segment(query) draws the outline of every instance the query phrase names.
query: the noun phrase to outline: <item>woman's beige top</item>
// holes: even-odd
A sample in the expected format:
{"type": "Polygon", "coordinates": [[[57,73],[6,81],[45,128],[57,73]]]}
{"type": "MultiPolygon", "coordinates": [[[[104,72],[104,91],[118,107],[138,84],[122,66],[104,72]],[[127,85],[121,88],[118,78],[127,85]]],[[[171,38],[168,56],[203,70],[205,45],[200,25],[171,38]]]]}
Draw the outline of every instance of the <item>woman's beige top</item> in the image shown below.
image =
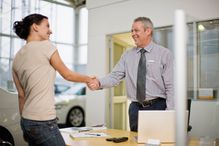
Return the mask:
{"type": "Polygon", "coordinates": [[[56,117],[55,105],[54,90],[54,83],[56,75],[55,69],[51,66],[50,61],[52,55],[56,50],[55,46],[49,41],[47,40],[45,41],[36,41],[30,42],[25,45],[19,50],[14,59],[13,64],[13,69],[17,75],[20,82],[24,90],[25,94],[25,102],[22,113],[22,117],[26,119],[36,120],[41,121],[55,119],[56,117]]]}

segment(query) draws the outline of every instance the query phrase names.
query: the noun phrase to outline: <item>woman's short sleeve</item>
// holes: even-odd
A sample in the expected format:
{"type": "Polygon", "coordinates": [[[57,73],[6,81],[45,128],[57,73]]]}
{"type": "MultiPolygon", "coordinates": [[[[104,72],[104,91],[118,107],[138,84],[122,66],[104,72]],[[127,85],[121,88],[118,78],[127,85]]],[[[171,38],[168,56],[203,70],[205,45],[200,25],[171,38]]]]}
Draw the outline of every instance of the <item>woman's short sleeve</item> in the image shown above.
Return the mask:
{"type": "Polygon", "coordinates": [[[42,45],[46,47],[43,47],[43,49],[44,53],[49,60],[50,60],[50,59],[53,54],[57,49],[55,45],[53,45],[51,41],[48,40],[43,43],[46,43],[42,45]]]}

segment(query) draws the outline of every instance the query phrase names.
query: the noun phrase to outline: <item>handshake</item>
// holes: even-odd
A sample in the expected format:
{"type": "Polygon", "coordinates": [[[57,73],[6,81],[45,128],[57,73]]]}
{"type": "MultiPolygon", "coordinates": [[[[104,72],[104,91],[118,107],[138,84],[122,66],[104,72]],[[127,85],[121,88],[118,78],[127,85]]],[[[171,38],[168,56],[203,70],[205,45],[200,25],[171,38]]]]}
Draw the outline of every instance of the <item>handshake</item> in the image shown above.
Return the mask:
{"type": "Polygon", "coordinates": [[[87,87],[91,90],[96,90],[100,88],[100,83],[98,79],[94,76],[91,76],[89,81],[87,83],[87,87]]]}

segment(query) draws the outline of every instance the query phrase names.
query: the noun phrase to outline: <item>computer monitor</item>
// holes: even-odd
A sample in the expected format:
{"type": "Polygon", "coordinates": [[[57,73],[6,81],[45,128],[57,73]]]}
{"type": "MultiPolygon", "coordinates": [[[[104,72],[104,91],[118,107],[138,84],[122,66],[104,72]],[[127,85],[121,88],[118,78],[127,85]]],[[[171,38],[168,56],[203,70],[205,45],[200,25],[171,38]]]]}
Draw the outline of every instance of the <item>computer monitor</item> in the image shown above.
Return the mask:
{"type": "MultiPolygon", "coordinates": [[[[174,143],[175,141],[175,111],[173,110],[141,110],[143,111],[139,111],[138,120],[138,133],[137,142],[140,143],[147,143],[149,139],[155,139],[160,140],[161,143],[174,143]]],[[[186,119],[185,124],[187,124],[187,120],[186,119]]],[[[188,110],[187,112],[187,118],[188,116],[188,110]]]]}

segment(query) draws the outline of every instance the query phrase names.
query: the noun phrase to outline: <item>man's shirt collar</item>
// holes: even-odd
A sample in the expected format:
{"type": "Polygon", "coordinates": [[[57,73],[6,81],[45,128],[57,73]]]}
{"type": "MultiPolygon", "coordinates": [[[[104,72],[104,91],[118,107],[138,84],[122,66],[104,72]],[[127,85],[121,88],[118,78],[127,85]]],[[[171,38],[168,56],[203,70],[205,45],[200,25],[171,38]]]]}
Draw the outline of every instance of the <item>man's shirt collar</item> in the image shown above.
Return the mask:
{"type": "MultiPolygon", "coordinates": [[[[143,48],[147,51],[145,52],[150,52],[152,50],[154,43],[152,40],[146,47],[143,48]]],[[[142,48],[137,47],[136,49],[137,53],[140,52],[140,51],[142,48]]]]}

